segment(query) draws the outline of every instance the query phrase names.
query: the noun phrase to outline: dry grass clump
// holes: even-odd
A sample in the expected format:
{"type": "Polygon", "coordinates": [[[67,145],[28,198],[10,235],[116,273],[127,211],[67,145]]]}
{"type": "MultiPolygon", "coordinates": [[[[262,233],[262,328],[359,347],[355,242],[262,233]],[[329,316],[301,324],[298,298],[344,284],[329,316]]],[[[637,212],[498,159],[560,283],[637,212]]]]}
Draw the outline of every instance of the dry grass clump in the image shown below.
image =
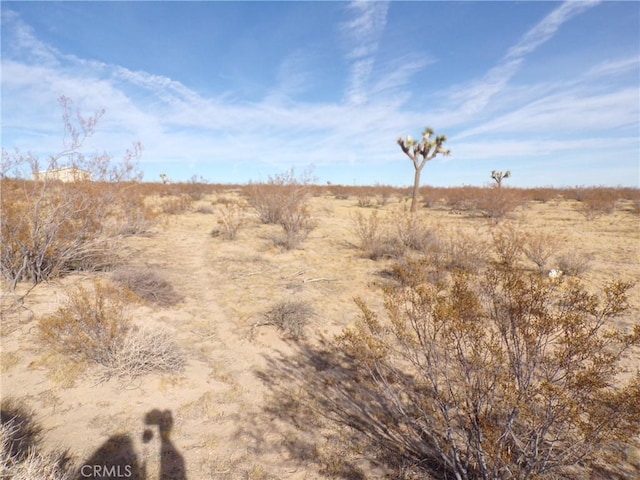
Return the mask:
{"type": "Polygon", "coordinates": [[[397,239],[401,245],[411,250],[422,252],[430,250],[438,240],[435,233],[435,228],[429,223],[425,217],[417,214],[413,214],[405,211],[393,215],[388,221],[396,223],[396,231],[397,239]]]}
{"type": "Polygon", "coordinates": [[[134,377],[154,371],[162,372],[180,370],[184,364],[181,355],[165,333],[136,329],[132,324],[127,305],[136,298],[130,290],[95,280],[91,289],[79,286],[69,292],[64,305],[51,315],[39,321],[39,337],[41,342],[69,358],[75,361],[97,364],[105,368],[103,378],[114,376],[125,376],[134,377]]]}
{"type": "Polygon", "coordinates": [[[304,329],[314,314],[314,308],[306,302],[302,301],[283,301],[278,303],[266,312],[263,319],[252,326],[252,330],[259,326],[271,325],[282,331],[295,340],[305,337],[304,329]]]}
{"type": "Polygon", "coordinates": [[[34,414],[12,400],[3,399],[0,411],[0,478],[18,480],[71,480],[73,474],[69,465],[70,459],[66,453],[42,453],[38,447],[41,440],[42,428],[34,421],[34,414]]]}
{"type": "Polygon", "coordinates": [[[393,237],[384,221],[378,215],[378,211],[373,211],[367,218],[358,211],[353,218],[353,226],[354,232],[359,240],[358,247],[366,257],[375,260],[385,257],[389,257],[396,256],[399,246],[397,242],[393,237]]]}
{"type": "Polygon", "coordinates": [[[571,276],[581,276],[588,271],[592,259],[591,255],[570,251],[572,252],[566,252],[560,255],[557,260],[557,267],[565,274],[571,276]]]}
{"type": "Polygon", "coordinates": [[[477,273],[487,265],[490,248],[490,245],[480,237],[477,232],[470,232],[459,229],[455,229],[442,236],[436,248],[433,249],[430,255],[434,264],[441,266],[447,270],[452,271],[460,271],[477,273]]]}
{"type": "Polygon", "coordinates": [[[525,236],[522,250],[528,259],[535,263],[538,268],[540,273],[544,273],[548,268],[550,259],[554,256],[557,251],[559,244],[558,236],[547,233],[532,233],[525,236]]]}
{"type": "Polygon", "coordinates": [[[114,354],[110,357],[109,362],[102,374],[102,379],[106,380],[112,377],[127,378],[134,378],[151,373],[171,373],[181,371],[186,363],[183,355],[169,334],[163,331],[153,331],[147,328],[140,328],[134,327],[128,333],[114,354]]]}
{"type": "Polygon", "coordinates": [[[189,210],[194,201],[191,195],[185,194],[180,194],[178,195],[173,195],[162,199],[160,204],[160,208],[163,213],[169,215],[178,215],[184,213],[189,210]]]}
{"type": "Polygon", "coordinates": [[[138,296],[148,302],[163,306],[172,306],[180,302],[182,298],[174,289],[172,285],[157,272],[151,268],[145,267],[129,267],[116,270],[112,275],[112,279],[117,283],[132,291],[138,296]]]}
{"type": "Polygon", "coordinates": [[[239,231],[246,223],[246,219],[244,215],[242,206],[237,201],[231,201],[227,202],[220,202],[220,205],[217,210],[219,218],[216,223],[220,226],[211,230],[211,236],[220,236],[225,239],[230,240],[236,239],[239,231]]]}

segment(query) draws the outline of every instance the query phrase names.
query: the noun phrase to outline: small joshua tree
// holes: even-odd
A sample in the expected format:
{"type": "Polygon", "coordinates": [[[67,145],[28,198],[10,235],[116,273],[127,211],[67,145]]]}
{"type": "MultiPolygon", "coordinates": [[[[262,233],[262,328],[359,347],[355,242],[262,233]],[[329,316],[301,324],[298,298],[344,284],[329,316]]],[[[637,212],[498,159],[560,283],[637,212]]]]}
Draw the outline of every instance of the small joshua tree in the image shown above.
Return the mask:
{"type": "Polygon", "coordinates": [[[493,170],[491,173],[491,177],[496,183],[497,184],[497,188],[501,188],[502,184],[502,180],[510,177],[511,175],[510,171],[508,170],[505,172],[493,170]]]}
{"type": "Polygon", "coordinates": [[[410,136],[405,138],[399,137],[397,143],[405,154],[412,160],[415,170],[414,183],[410,211],[415,212],[417,208],[417,200],[420,182],[421,171],[427,162],[435,158],[438,154],[449,155],[450,151],[442,146],[447,139],[445,135],[436,136],[434,140],[429,140],[434,133],[430,127],[426,127],[422,135],[422,139],[419,143],[410,136]]]}

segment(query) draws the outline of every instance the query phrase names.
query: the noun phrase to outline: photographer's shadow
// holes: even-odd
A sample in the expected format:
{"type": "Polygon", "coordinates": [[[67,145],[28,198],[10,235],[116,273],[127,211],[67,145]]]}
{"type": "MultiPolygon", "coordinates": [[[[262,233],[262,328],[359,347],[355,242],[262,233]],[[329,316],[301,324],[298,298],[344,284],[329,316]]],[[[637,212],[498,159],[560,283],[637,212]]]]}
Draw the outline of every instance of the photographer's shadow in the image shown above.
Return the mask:
{"type": "MultiPolygon", "coordinates": [[[[129,435],[117,435],[110,437],[80,468],[75,480],[113,480],[117,479],[140,480],[157,480],[154,478],[148,478],[146,461],[140,462],[136,453],[133,441],[129,435]]],[[[160,466],[158,480],[187,480],[184,460],[171,441],[170,434],[173,427],[173,420],[171,411],[154,409],[145,415],[145,424],[150,426],[157,425],[160,442],[160,466]]],[[[153,429],[145,429],[142,439],[143,443],[149,443],[154,437],[153,429]]]]}

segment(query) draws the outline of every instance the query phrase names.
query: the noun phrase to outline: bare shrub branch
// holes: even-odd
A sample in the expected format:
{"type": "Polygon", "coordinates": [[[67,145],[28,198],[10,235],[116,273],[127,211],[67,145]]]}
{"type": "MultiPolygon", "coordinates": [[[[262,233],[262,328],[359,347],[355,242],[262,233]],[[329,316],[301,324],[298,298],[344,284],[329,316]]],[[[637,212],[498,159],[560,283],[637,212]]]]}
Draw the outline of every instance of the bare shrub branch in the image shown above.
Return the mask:
{"type": "Polygon", "coordinates": [[[40,450],[42,428],[34,420],[35,415],[12,399],[3,398],[0,414],[0,478],[18,480],[71,480],[72,474],[69,463],[70,459],[66,452],[59,452],[45,453],[40,450]]]}
{"type": "Polygon", "coordinates": [[[258,326],[271,325],[284,332],[294,339],[299,339],[304,337],[304,329],[311,318],[314,314],[314,309],[307,303],[303,301],[283,301],[277,304],[264,314],[264,319],[256,323],[252,328],[252,333],[258,326]]]}
{"type": "Polygon", "coordinates": [[[239,231],[242,227],[246,225],[246,219],[244,215],[242,206],[237,201],[229,201],[225,202],[220,202],[221,204],[217,209],[219,216],[217,223],[220,228],[214,228],[211,233],[212,236],[216,236],[221,235],[224,239],[231,240],[236,239],[239,231]]]}
{"type": "Polygon", "coordinates": [[[178,372],[182,370],[185,364],[184,356],[167,332],[153,331],[147,328],[133,328],[128,333],[123,342],[111,356],[109,363],[103,373],[102,379],[105,380],[114,376],[122,378],[133,378],[155,372],[168,373],[178,372]]]}
{"type": "Polygon", "coordinates": [[[144,208],[143,202],[134,201],[130,182],[141,178],[132,162],[141,155],[142,147],[139,143],[125,153],[121,162],[115,164],[109,154],[85,156],[81,149],[85,140],[94,134],[96,125],[104,113],[102,109],[88,119],[77,112],[73,117],[70,98],[60,97],[65,134],[63,151],[51,156],[43,170],[36,156],[21,153],[17,150],[11,154],[3,148],[0,208],[3,212],[0,233],[1,250],[0,259],[0,274],[12,282],[13,289],[22,279],[38,283],[74,270],[93,270],[102,268],[114,260],[117,244],[106,239],[123,230],[119,224],[109,232],[109,225],[124,211],[130,212],[125,221],[130,225],[133,212],[144,208]],[[58,178],[62,166],[67,167],[68,178],[58,178]],[[128,195],[120,195],[127,190],[128,195]]]}
{"type": "Polygon", "coordinates": [[[556,235],[541,233],[532,233],[525,236],[524,243],[522,250],[528,259],[535,263],[542,274],[547,270],[549,261],[557,252],[559,241],[556,235]]]}

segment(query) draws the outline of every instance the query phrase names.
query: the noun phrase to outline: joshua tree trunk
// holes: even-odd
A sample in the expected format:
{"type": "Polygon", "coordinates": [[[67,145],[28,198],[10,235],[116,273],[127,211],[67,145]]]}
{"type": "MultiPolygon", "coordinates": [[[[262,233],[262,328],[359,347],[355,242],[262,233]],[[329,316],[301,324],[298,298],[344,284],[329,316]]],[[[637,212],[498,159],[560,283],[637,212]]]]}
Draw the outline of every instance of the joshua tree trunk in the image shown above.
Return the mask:
{"type": "Polygon", "coordinates": [[[420,182],[422,168],[417,167],[415,171],[412,198],[410,209],[411,212],[415,212],[417,209],[418,198],[419,194],[420,182]]]}
{"type": "Polygon", "coordinates": [[[426,163],[436,157],[437,154],[447,155],[451,152],[441,146],[446,140],[446,136],[442,135],[435,138],[435,140],[429,140],[434,133],[432,129],[427,127],[423,133],[422,141],[418,143],[410,136],[398,138],[397,142],[404,153],[412,160],[415,170],[414,182],[411,207],[409,211],[414,212],[417,210],[417,205],[420,182],[421,172],[426,163]]]}

